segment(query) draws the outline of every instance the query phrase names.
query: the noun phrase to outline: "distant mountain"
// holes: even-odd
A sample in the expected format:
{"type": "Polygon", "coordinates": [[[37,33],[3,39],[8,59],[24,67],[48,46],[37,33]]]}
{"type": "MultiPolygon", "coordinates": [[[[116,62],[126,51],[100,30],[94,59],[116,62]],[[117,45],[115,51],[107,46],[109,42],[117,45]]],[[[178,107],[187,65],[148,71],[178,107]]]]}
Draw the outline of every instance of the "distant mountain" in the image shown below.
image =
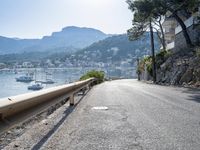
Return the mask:
{"type": "MultiPolygon", "coordinates": [[[[138,57],[140,58],[146,55],[151,55],[151,49],[150,36],[149,32],[146,32],[141,38],[135,41],[129,41],[129,40],[126,34],[112,36],[94,43],[87,47],[79,50],[78,51],[74,50],[72,50],[77,52],[72,53],[71,54],[67,53],[67,49],[65,52],[59,51],[59,49],[56,49],[57,53],[52,53],[55,49],[48,52],[25,52],[16,54],[12,54],[0,55],[0,62],[8,63],[28,61],[36,62],[44,62],[49,59],[53,61],[53,62],[59,60],[59,61],[64,63],[65,64],[71,64],[74,66],[90,66],[100,62],[108,65],[112,64],[115,65],[122,64],[122,63],[126,64],[128,63],[133,65],[138,57]]],[[[160,47],[159,39],[157,37],[155,33],[155,47],[156,51],[159,51],[160,47]]]]}
{"type": "MultiPolygon", "coordinates": [[[[107,62],[125,61],[129,59],[134,61],[138,57],[142,57],[145,55],[151,55],[151,51],[150,36],[148,31],[143,37],[135,41],[129,41],[129,40],[126,34],[109,37],[105,39],[95,43],[84,49],[75,53],[75,54],[71,56],[67,56],[68,58],[74,60],[72,59],[87,61],[102,62],[106,63],[107,62]]],[[[155,33],[155,48],[157,51],[161,48],[160,47],[159,41],[155,33]]]]}
{"type": "Polygon", "coordinates": [[[67,52],[74,51],[78,49],[81,49],[90,45],[93,43],[106,38],[110,35],[108,35],[98,30],[91,28],[83,28],[72,26],[69,27],[63,28],[62,31],[58,32],[54,32],[51,36],[45,36],[41,39],[22,39],[12,38],[0,37],[0,54],[20,53],[25,52],[31,52],[36,51],[34,52],[54,51],[59,52],[57,51],[63,52],[67,52]]]}
{"type": "Polygon", "coordinates": [[[40,41],[36,39],[28,39],[30,40],[20,39],[8,38],[0,36],[0,54],[16,53],[20,53],[21,52],[25,49],[29,47],[33,46],[40,41]]]}

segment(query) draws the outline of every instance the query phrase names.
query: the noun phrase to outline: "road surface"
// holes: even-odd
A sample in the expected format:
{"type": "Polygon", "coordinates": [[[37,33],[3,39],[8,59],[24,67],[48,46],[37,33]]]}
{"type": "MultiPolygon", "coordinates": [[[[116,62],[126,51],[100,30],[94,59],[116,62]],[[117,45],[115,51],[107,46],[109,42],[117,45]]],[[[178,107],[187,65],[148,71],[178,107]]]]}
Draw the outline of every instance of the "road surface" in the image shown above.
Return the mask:
{"type": "Polygon", "coordinates": [[[40,149],[87,150],[148,150],[200,150],[200,91],[196,89],[169,87],[149,84],[138,82],[135,80],[117,80],[115,81],[109,81],[94,87],[79,103],[70,114],[48,138],[42,143],[37,144],[33,149],[40,149]]]}
{"type": "Polygon", "coordinates": [[[163,149],[170,150],[200,150],[200,91],[184,88],[179,88],[169,87],[140,83],[135,80],[119,80],[117,81],[106,82],[93,88],[83,99],[71,115],[47,141],[42,147],[42,149],[58,149],[81,150],[102,150],[111,149],[116,150],[151,149],[159,150],[163,149]]]}

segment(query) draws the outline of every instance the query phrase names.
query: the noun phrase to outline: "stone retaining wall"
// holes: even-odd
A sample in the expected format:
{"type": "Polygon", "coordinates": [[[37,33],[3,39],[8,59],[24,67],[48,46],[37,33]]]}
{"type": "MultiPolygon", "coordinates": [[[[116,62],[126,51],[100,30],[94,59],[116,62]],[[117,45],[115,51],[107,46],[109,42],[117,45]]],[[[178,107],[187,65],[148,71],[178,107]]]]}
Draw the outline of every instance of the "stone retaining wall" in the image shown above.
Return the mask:
{"type": "MultiPolygon", "coordinates": [[[[192,41],[195,45],[200,45],[200,29],[199,29],[193,25],[191,26],[187,29],[190,37],[192,41]]],[[[175,39],[175,45],[174,52],[177,52],[187,47],[186,42],[184,37],[183,32],[179,32],[181,33],[176,34],[175,39]]]]}

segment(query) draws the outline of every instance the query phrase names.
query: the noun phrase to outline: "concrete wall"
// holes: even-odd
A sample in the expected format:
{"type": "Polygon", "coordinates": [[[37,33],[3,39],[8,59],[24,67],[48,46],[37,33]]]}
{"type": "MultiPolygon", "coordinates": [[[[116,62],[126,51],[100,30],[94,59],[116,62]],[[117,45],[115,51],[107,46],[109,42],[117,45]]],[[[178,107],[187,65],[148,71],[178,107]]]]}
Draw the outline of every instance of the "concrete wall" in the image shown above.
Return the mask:
{"type": "MultiPolygon", "coordinates": [[[[185,48],[187,47],[185,39],[182,31],[180,32],[177,34],[176,33],[175,40],[175,52],[180,51],[180,50],[185,48]]],[[[192,26],[188,27],[188,30],[187,28],[190,37],[192,41],[194,44],[198,44],[199,46],[200,42],[200,29],[196,28],[193,24],[192,26]]]]}

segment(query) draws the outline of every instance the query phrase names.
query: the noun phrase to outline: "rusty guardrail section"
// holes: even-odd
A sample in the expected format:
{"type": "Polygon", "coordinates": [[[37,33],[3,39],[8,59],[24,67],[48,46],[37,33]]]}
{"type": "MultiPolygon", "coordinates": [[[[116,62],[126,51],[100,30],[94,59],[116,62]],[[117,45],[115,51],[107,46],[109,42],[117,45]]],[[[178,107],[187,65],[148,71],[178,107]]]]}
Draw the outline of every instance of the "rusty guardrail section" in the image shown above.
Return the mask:
{"type": "Polygon", "coordinates": [[[14,96],[7,98],[0,99],[0,133],[1,131],[1,123],[3,122],[7,122],[4,126],[7,124],[12,124],[8,122],[12,122],[13,118],[19,114],[25,112],[29,110],[34,109],[34,107],[41,106],[43,105],[43,108],[45,108],[63,100],[70,99],[70,105],[74,105],[74,94],[75,94],[81,90],[87,88],[89,88],[91,84],[93,84],[96,80],[95,78],[91,78],[86,80],[59,86],[50,88],[35,92],[14,96]]]}

